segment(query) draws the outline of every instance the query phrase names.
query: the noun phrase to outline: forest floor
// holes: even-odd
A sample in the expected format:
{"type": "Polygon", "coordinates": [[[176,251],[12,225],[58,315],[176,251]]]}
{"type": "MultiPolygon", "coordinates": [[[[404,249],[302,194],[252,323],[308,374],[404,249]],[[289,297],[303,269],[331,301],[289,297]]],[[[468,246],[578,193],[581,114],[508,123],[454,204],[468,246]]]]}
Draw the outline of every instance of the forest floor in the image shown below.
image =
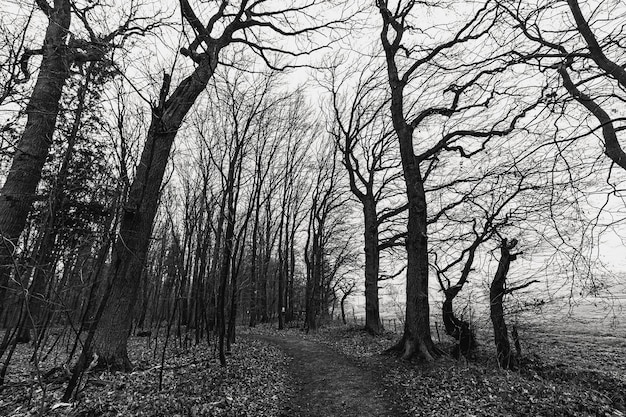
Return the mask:
{"type": "Polygon", "coordinates": [[[6,383],[0,390],[0,416],[272,416],[276,417],[343,416],[601,416],[624,417],[626,413],[626,334],[616,333],[589,334],[547,331],[529,327],[520,330],[524,356],[522,370],[505,372],[497,367],[489,340],[484,340],[472,362],[444,357],[431,364],[404,361],[381,353],[399,337],[394,332],[374,337],[355,327],[331,326],[309,335],[297,329],[278,331],[268,326],[260,326],[254,329],[241,328],[226,367],[221,367],[216,359],[215,345],[184,346],[184,338],[171,340],[163,358],[163,343],[156,344],[148,338],[131,338],[130,355],[135,367],[134,372],[87,374],[76,402],[66,403],[60,401],[68,374],[62,370],[43,377],[43,373],[64,362],[63,349],[57,349],[39,360],[37,371],[29,360],[32,349],[27,345],[18,346],[6,383]]]}
{"type": "MultiPolygon", "coordinates": [[[[409,362],[381,354],[398,339],[398,334],[390,333],[374,337],[357,328],[336,327],[323,329],[315,335],[300,336],[325,345],[340,353],[363,369],[368,369],[377,375],[377,383],[389,393],[399,415],[422,416],[606,416],[623,417],[626,413],[626,334],[566,334],[546,333],[534,328],[520,329],[523,349],[523,367],[518,371],[504,371],[498,368],[491,342],[488,338],[479,338],[481,344],[475,358],[470,361],[442,357],[432,364],[409,362]]],[[[441,347],[450,348],[445,342],[441,347]]]]}

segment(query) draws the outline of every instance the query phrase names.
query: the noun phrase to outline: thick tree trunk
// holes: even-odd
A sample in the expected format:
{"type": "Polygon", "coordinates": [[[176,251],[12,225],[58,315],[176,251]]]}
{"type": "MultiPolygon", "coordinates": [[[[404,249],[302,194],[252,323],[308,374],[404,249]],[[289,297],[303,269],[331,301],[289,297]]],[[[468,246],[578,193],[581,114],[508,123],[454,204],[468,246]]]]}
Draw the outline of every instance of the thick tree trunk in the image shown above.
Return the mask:
{"type": "MultiPolygon", "coordinates": [[[[401,349],[403,358],[407,359],[416,355],[427,361],[432,361],[438,353],[431,338],[429,315],[428,284],[428,257],[426,232],[425,199],[418,193],[414,193],[418,204],[416,208],[410,199],[408,229],[406,244],[407,257],[406,310],[405,326],[403,336],[396,348],[401,349]]],[[[420,181],[415,189],[423,191],[423,186],[420,181]]]]}
{"type": "Polygon", "coordinates": [[[423,180],[420,168],[420,160],[415,156],[413,140],[414,127],[408,123],[404,111],[404,89],[406,81],[400,78],[395,58],[400,48],[403,29],[393,25],[396,39],[391,44],[388,37],[393,18],[382,3],[377,3],[383,19],[383,29],[381,33],[381,42],[385,51],[388,79],[391,95],[391,113],[393,126],[398,139],[408,202],[408,216],[407,235],[405,243],[407,256],[406,297],[406,315],[404,333],[400,342],[391,349],[401,351],[404,358],[410,358],[417,354],[427,361],[432,361],[439,353],[432,340],[430,329],[428,290],[429,273],[427,235],[427,206],[423,180]]]}
{"type": "Polygon", "coordinates": [[[135,178],[131,186],[121,222],[119,236],[113,248],[113,257],[107,281],[112,286],[111,295],[102,315],[94,341],[94,347],[99,359],[99,365],[112,369],[129,371],[131,367],[127,352],[127,342],[132,323],[133,308],[137,298],[141,275],[149,245],[151,232],[159,201],[161,186],[173,141],[184,118],[212,76],[217,63],[217,57],[213,56],[201,65],[188,77],[180,83],[170,98],[166,99],[169,88],[170,77],[166,75],[162,89],[158,107],[154,109],[149,130],[135,178]]]}
{"type": "Polygon", "coordinates": [[[518,366],[516,358],[511,350],[506,323],[504,315],[503,302],[503,298],[506,293],[505,286],[510,263],[516,259],[517,255],[509,252],[516,246],[517,242],[514,238],[511,242],[507,242],[507,239],[503,239],[500,247],[501,251],[501,256],[498,267],[490,288],[490,314],[494,331],[494,339],[496,347],[497,359],[500,366],[504,369],[514,369],[518,366]]]}
{"type": "Polygon", "coordinates": [[[71,19],[70,0],[55,0],[54,7],[50,9],[48,17],[49,21],[42,48],[43,56],[37,81],[35,85],[26,110],[27,120],[23,134],[17,145],[13,160],[0,194],[0,233],[3,241],[0,245],[0,316],[6,290],[13,267],[13,260],[20,236],[26,224],[26,220],[32,206],[36,190],[54,133],[62,91],[69,76],[70,57],[66,42],[71,19]]]}
{"type": "Polygon", "coordinates": [[[407,255],[406,296],[406,315],[404,333],[400,341],[393,349],[401,351],[403,358],[410,358],[417,354],[427,361],[432,361],[439,352],[431,339],[428,292],[429,273],[427,235],[427,207],[423,182],[418,161],[414,154],[413,147],[413,129],[403,120],[402,95],[392,94],[392,110],[394,125],[400,144],[401,156],[407,196],[409,206],[408,213],[407,238],[405,243],[407,255]]]}
{"type": "Polygon", "coordinates": [[[444,292],[445,298],[442,308],[444,328],[447,334],[457,340],[458,344],[452,352],[453,357],[458,359],[461,355],[466,357],[473,351],[476,346],[476,343],[473,330],[468,322],[460,319],[455,314],[453,308],[453,300],[461,289],[453,286],[452,288],[444,292]]]}
{"type": "Polygon", "coordinates": [[[49,205],[46,210],[47,215],[44,221],[42,235],[36,254],[37,266],[34,271],[31,285],[29,291],[29,305],[31,320],[26,321],[28,327],[32,327],[40,339],[43,335],[42,331],[47,309],[49,305],[49,301],[46,296],[53,277],[56,263],[55,249],[57,237],[57,219],[65,203],[65,198],[70,165],[76,144],[86,101],[86,97],[91,81],[91,74],[93,70],[93,62],[88,66],[84,82],[80,85],[77,95],[77,105],[71,129],[67,139],[67,148],[65,152],[54,183],[48,197],[49,205]]]}
{"type": "MultiPolygon", "coordinates": [[[[382,330],[379,312],[378,282],[379,268],[378,229],[377,224],[376,207],[373,203],[363,205],[365,229],[364,233],[365,251],[365,297],[366,305],[365,330],[372,334],[379,334],[382,330]]],[[[343,298],[342,300],[342,313],[343,311],[343,298]]]]}

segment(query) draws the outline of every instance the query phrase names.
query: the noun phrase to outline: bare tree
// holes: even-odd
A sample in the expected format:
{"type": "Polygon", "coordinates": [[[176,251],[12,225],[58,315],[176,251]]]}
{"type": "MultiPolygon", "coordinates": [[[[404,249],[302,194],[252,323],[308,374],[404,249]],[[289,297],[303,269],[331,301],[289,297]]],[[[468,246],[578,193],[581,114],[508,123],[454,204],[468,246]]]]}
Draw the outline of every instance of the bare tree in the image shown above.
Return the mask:
{"type": "MultiPolygon", "coordinates": [[[[309,54],[311,50],[293,51],[271,43],[277,37],[304,37],[342,21],[343,17],[335,21],[309,25],[300,23],[300,16],[309,16],[320,5],[316,2],[296,3],[288,7],[270,8],[265,1],[250,3],[244,1],[235,3],[221,1],[209,10],[193,8],[187,0],[180,0],[182,14],[189,28],[194,34],[188,46],[180,49],[181,54],[191,59],[196,66],[193,72],[185,78],[171,91],[171,74],[165,74],[158,101],[152,108],[152,119],[140,162],[129,192],[129,197],[124,209],[125,213],[121,223],[119,237],[114,247],[112,265],[108,278],[112,292],[106,303],[98,329],[96,348],[101,365],[109,368],[127,370],[131,369],[126,346],[132,318],[132,308],[137,296],[138,284],[149,243],[150,233],[158,204],[160,189],[172,145],[181,124],[197,99],[205,89],[223,57],[223,50],[230,45],[245,45],[271,67],[278,65],[272,57],[277,55],[295,57],[309,54]],[[203,24],[203,14],[208,16],[203,24]]],[[[239,62],[231,61],[231,65],[237,66],[239,62]]]]}
{"type": "Polygon", "coordinates": [[[380,81],[381,68],[370,69],[375,63],[369,62],[360,73],[345,75],[341,80],[338,72],[341,68],[335,67],[331,73],[327,88],[332,96],[331,112],[332,112],[331,130],[342,156],[342,162],[347,171],[351,191],[362,205],[364,226],[365,278],[365,329],[374,335],[382,332],[382,324],[380,320],[378,289],[380,274],[380,252],[398,239],[398,235],[381,235],[381,231],[386,230],[385,223],[405,210],[408,206],[397,202],[401,193],[397,183],[401,177],[401,173],[395,147],[396,143],[388,118],[384,113],[388,105],[386,90],[380,81]],[[343,90],[354,91],[351,97],[343,90]],[[352,78],[356,78],[356,86],[351,85],[352,78]]]}
{"type": "Polygon", "coordinates": [[[341,262],[337,262],[349,245],[349,234],[347,237],[346,208],[347,197],[346,190],[342,186],[337,157],[338,148],[334,146],[329,150],[323,150],[318,156],[317,166],[312,166],[317,173],[311,193],[305,252],[305,259],[307,279],[306,292],[306,310],[305,327],[307,331],[316,331],[319,326],[321,316],[327,314],[329,285],[333,278],[334,273],[341,262]]]}
{"type": "MultiPolygon", "coordinates": [[[[597,235],[606,233],[618,235],[625,219],[622,208],[626,206],[623,189],[626,160],[622,138],[626,119],[623,104],[625,98],[626,72],[620,63],[625,39],[622,23],[626,10],[622,2],[571,0],[556,2],[533,0],[500,1],[500,7],[506,10],[511,47],[526,64],[526,71],[533,74],[534,79],[543,80],[549,86],[544,113],[539,121],[545,137],[544,147],[554,149],[553,158],[574,172],[581,163],[589,172],[587,179],[578,179],[582,208],[585,212],[584,227],[588,242],[605,240],[597,235]]],[[[599,255],[600,247],[589,244],[579,244],[576,250],[578,260],[583,259],[582,253],[599,255]]],[[[594,280],[595,272],[590,269],[578,273],[577,285],[584,285],[584,279],[594,280]]]]}
{"type": "Polygon", "coordinates": [[[484,58],[470,53],[473,43],[483,39],[489,39],[500,12],[493,2],[487,1],[475,8],[471,17],[465,21],[451,26],[445,35],[450,40],[433,43],[427,35],[415,36],[415,16],[429,6],[418,1],[392,2],[380,0],[375,3],[383,20],[380,39],[384,54],[391,97],[390,107],[393,125],[398,139],[408,202],[408,220],[406,240],[407,264],[407,297],[404,336],[392,350],[400,352],[407,358],[417,354],[427,360],[432,360],[439,352],[431,340],[428,295],[429,264],[428,253],[428,212],[425,182],[430,173],[437,167],[443,153],[454,152],[467,159],[481,152],[492,138],[509,134],[527,113],[538,106],[538,101],[509,104],[510,94],[505,86],[502,91],[488,80],[506,71],[517,60],[511,55],[495,55],[484,58]],[[454,63],[455,51],[461,54],[466,53],[475,60],[454,63]],[[423,81],[422,89],[415,90],[407,87],[418,78],[423,81]],[[437,92],[426,90],[433,78],[437,78],[437,92]],[[414,91],[417,102],[411,101],[409,91],[414,91]],[[438,130],[431,128],[431,121],[442,127],[438,130]],[[415,44],[416,39],[424,41],[425,45],[415,44]],[[478,118],[475,110],[484,109],[478,118]],[[452,79],[442,76],[448,71],[452,79]],[[423,103],[419,102],[420,96],[428,101],[423,103]],[[438,138],[433,142],[428,140],[433,137],[438,138]]]}
{"type": "Polygon", "coordinates": [[[512,253],[512,251],[518,243],[516,239],[508,240],[503,237],[500,247],[501,256],[499,262],[498,267],[490,288],[490,316],[493,324],[496,349],[498,362],[503,369],[514,369],[517,365],[516,359],[511,351],[508,333],[505,318],[503,306],[503,298],[506,293],[512,291],[512,289],[506,289],[506,281],[511,262],[517,259],[518,253],[512,253]]]}
{"type": "Polygon", "coordinates": [[[10,168],[0,194],[0,233],[4,239],[0,249],[0,300],[4,300],[5,291],[13,268],[14,256],[18,247],[18,240],[26,224],[27,217],[31,209],[35,193],[54,133],[61,96],[72,67],[82,68],[86,62],[103,60],[109,51],[120,45],[120,42],[132,33],[142,33],[146,29],[137,26],[136,6],[131,2],[130,13],[127,19],[116,30],[104,35],[97,35],[91,27],[88,15],[89,6],[84,10],[80,9],[69,0],[55,0],[53,7],[45,0],[36,1],[39,10],[47,16],[48,24],[42,48],[36,49],[25,49],[21,59],[20,68],[27,79],[30,75],[28,64],[30,56],[41,55],[42,59],[37,80],[34,86],[26,109],[27,119],[23,133],[17,144],[10,168]],[[81,39],[70,33],[70,24],[73,13],[79,18],[89,36],[89,39],[81,39]]]}

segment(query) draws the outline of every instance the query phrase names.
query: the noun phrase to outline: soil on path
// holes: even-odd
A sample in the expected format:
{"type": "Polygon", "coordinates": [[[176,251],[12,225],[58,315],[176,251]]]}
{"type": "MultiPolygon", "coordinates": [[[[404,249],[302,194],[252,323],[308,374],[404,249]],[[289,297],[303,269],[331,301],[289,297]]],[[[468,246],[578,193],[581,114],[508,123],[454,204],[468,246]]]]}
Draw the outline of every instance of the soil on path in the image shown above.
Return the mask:
{"type": "Polygon", "coordinates": [[[294,380],[294,391],[290,402],[285,405],[282,416],[307,417],[330,417],[339,416],[343,417],[354,416],[364,417],[383,416],[395,417],[403,415],[389,398],[393,395],[381,385],[382,377],[372,370],[357,366],[351,359],[318,343],[289,335],[281,336],[259,336],[254,337],[277,346],[292,358],[288,371],[294,380]]]}

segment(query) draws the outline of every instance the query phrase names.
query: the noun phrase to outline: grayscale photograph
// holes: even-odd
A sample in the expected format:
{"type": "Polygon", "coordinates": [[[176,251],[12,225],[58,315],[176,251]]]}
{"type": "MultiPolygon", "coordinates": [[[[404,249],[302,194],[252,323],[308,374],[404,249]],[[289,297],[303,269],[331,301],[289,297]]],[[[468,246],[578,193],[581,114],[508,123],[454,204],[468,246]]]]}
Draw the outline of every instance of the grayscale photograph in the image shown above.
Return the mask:
{"type": "Polygon", "coordinates": [[[0,0],[0,417],[208,417],[415,417],[572,416],[626,417],[626,2],[619,0],[0,0]]]}

